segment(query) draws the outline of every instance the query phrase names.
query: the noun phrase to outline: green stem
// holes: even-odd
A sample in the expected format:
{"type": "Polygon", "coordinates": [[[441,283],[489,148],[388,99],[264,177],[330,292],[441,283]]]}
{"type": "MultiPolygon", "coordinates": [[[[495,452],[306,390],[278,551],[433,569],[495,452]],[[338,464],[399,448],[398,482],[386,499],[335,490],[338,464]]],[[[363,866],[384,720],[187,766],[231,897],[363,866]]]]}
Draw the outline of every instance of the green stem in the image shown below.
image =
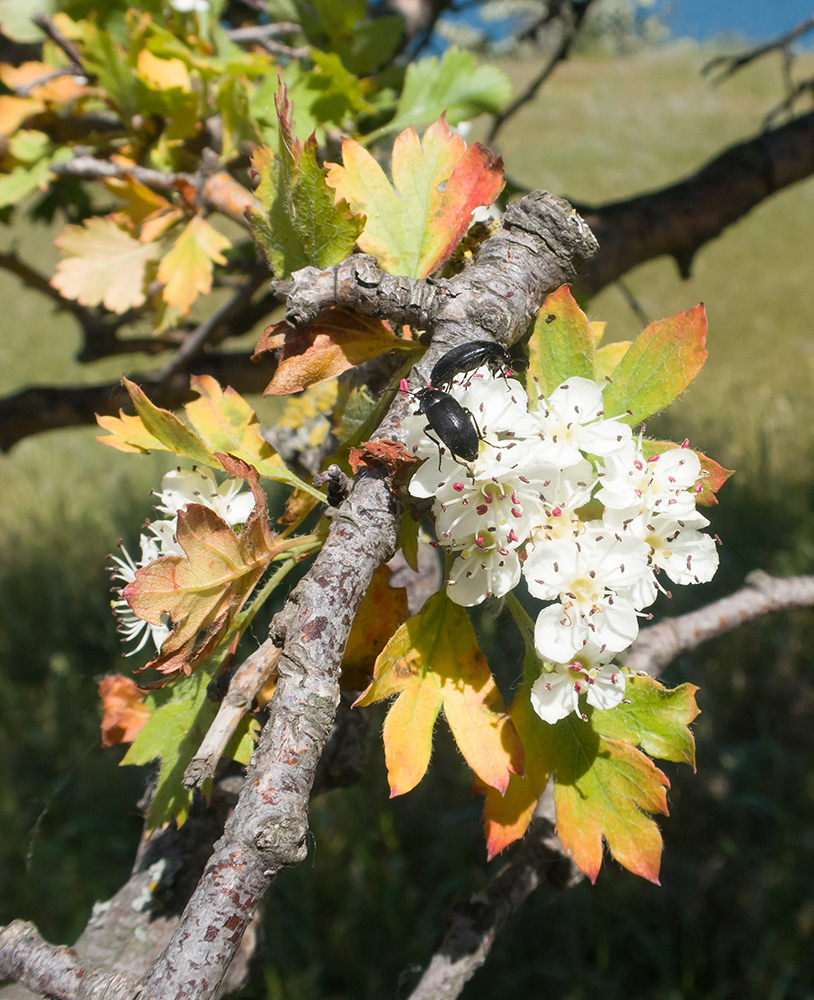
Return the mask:
{"type": "Polygon", "coordinates": [[[532,683],[539,675],[542,662],[535,650],[534,641],[534,622],[514,594],[510,592],[505,597],[506,604],[524,640],[526,655],[524,659],[524,666],[525,682],[532,683]]]}

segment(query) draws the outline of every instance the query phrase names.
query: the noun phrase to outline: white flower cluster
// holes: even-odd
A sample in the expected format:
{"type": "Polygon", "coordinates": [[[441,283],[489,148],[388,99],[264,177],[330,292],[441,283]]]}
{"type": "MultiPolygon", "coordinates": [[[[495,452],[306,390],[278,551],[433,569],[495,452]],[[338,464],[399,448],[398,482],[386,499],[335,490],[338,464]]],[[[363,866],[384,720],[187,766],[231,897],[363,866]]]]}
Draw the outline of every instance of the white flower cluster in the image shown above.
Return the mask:
{"type": "Polygon", "coordinates": [[[604,417],[601,387],[586,378],[572,377],[531,409],[526,392],[517,381],[494,377],[484,368],[452,385],[451,395],[473,414],[482,438],[477,460],[465,466],[425,434],[426,418],[418,414],[404,421],[408,449],[425,460],[408,486],[413,497],[433,499],[438,542],[456,555],[447,582],[448,597],[464,607],[507,594],[524,576],[529,593],[547,603],[536,619],[535,646],[540,658],[554,665],[535,683],[532,700],[539,716],[551,723],[576,710],[581,693],[597,708],[611,708],[624,700],[624,674],[609,663],[637,637],[639,614],[654,601],[660,588],[655,577],[661,570],[676,583],[704,583],[713,577],[718,561],[714,540],[700,531],[709,522],[695,510],[702,472],[697,454],[684,446],[647,459],[629,427],[618,419],[604,417]]]}
{"type": "Polygon", "coordinates": [[[210,471],[195,468],[191,471],[176,469],[166,474],[162,480],[162,491],[156,495],[159,501],[155,508],[166,515],[166,519],[148,522],[140,536],[141,556],[136,562],[122,545],[122,558],[112,556],[115,567],[111,578],[122,583],[115,588],[120,596],[111,602],[111,607],[118,620],[118,629],[125,641],[138,640],[138,644],[125,655],[130,656],[140,651],[151,637],[158,652],[173,626],[167,614],[159,625],[154,625],[138,617],[121,594],[125,586],[134,580],[137,570],[162,557],[186,555],[176,541],[177,513],[189,503],[198,503],[210,508],[232,527],[244,523],[248,518],[254,506],[254,499],[251,493],[244,490],[242,482],[229,479],[219,486],[210,471]]]}

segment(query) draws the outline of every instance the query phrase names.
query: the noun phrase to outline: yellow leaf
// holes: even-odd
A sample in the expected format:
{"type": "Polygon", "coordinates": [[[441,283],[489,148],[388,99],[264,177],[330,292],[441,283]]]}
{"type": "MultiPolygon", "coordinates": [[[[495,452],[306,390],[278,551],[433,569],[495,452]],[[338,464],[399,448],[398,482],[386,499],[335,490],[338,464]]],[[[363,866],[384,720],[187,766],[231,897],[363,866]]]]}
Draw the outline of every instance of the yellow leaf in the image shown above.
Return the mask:
{"type": "Polygon", "coordinates": [[[59,262],[50,284],[66,297],[86,306],[104,305],[108,310],[121,314],[146,302],[147,265],[158,257],[159,249],[153,244],[143,244],[131,237],[127,231],[108,218],[91,217],[81,225],[67,225],[54,243],[67,257],[59,262]]]}
{"type": "MultiPolygon", "coordinates": [[[[105,181],[105,187],[125,203],[121,211],[127,218],[132,225],[138,225],[155,212],[172,208],[172,203],[131,176],[127,176],[123,178],[111,178],[105,181]]],[[[150,242],[142,239],[141,242],[150,242]]]]}
{"type": "Polygon", "coordinates": [[[13,134],[27,118],[44,110],[45,104],[38,99],[28,98],[20,98],[4,95],[0,97],[0,135],[9,136],[13,134]]]}
{"type": "Polygon", "coordinates": [[[231,246],[231,241],[213,228],[202,216],[198,215],[192,219],[178,238],[172,248],[161,260],[158,270],[158,280],[165,286],[163,296],[167,303],[180,309],[186,315],[198,294],[208,294],[211,289],[214,263],[226,263],[222,251],[231,246]]]}
{"type": "Polygon", "coordinates": [[[627,351],[632,341],[620,341],[605,345],[597,350],[596,357],[596,373],[597,381],[611,375],[617,366],[622,357],[627,351]]]}
{"type": "Polygon", "coordinates": [[[154,56],[147,48],[140,50],[137,59],[137,68],[139,73],[149,86],[158,90],[180,88],[186,93],[191,92],[191,82],[188,70],[184,62],[176,58],[165,59],[154,56]]]}

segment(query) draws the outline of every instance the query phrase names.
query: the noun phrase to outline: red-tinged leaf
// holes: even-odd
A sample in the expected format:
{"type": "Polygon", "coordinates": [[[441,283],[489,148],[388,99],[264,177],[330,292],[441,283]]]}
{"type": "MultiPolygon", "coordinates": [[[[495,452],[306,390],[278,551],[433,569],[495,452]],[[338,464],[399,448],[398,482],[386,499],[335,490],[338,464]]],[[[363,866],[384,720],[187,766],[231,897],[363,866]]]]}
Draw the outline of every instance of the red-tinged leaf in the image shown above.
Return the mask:
{"type": "MultiPolygon", "coordinates": [[[[220,464],[212,451],[207,448],[198,436],[170,411],[157,407],[153,404],[139,386],[124,377],[123,383],[131,398],[142,423],[147,432],[162,444],[164,449],[214,468],[219,468],[220,464]]],[[[121,428],[121,434],[129,429],[129,424],[121,428]]],[[[108,424],[113,418],[108,418],[108,424]]]]}
{"type": "Polygon", "coordinates": [[[102,739],[102,746],[107,747],[121,743],[132,742],[151,715],[151,709],[143,702],[146,692],[137,686],[131,678],[120,675],[110,675],[103,678],[99,685],[98,692],[103,704],[104,713],[101,725],[102,739]]]}
{"type": "Polygon", "coordinates": [[[378,568],[360,605],[352,626],[342,664],[340,686],[343,691],[360,691],[367,687],[372,679],[375,662],[389,640],[408,617],[407,592],[403,587],[391,587],[389,583],[393,571],[383,564],[378,568]]]}
{"type": "Polygon", "coordinates": [[[384,727],[385,755],[392,795],[403,794],[420,781],[429,761],[433,726],[442,704],[454,736],[468,764],[484,782],[505,792],[511,774],[521,773],[523,765],[521,745],[475,637],[465,610],[451,602],[442,591],[430,598],[421,610],[397,630],[375,663],[374,680],[355,704],[368,705],[396,694],[398,698],[390,710],[384,727]]]}
{"type": "Polygon", "coordinates": [[[551,752],[554,765],[555,799],[558,835],[577,866],[594,882],[602,864],[604,836],[615,859],[633,873],[657,884],[663,842],[658,827],[649,814],[658,813],[667,814],[666,789],[670,786],[667,778],[643,753],[626,743],[600,736],[589,724],[574,714],[552,726],[551,752]]]}
{"type": "Polygon", "coordinates": [[[590,716],[592,728],[601,735],[637,746],[653,757],[689,765],[695,769],[695,742],[689,726],[699,713],[695,699],[696,685],[684,684],[674,689],[667,689],[652,677],[640,675],[630,675],[626,677],[625,702],[611,710],[593,711],[590,716]]]}
{"type": "Polygon", "coordinates": [[[280,336],[284,333],[283,354],[265,394],[282,395],[300,391],[308,387],[336,377],[345,371],[392,349],[411,350],[416,346],[395,336],[387,324],[382,321],[332,308],[323,311],[315,320],[305,326],[294,328],[284,321],[269,328],[258,346],[255,357],[280,344],[280,336]]]}
{"type": "Polygon", "coordinates": [[[533,380],[545,397],[569,378],[578,376],[594,380],[596,375],[596,344],[595,335],[586,316],[572,296],[568,285],[563,285],[548,296],[536,319],[532,336],[529,343],[529,366],[527,378],[533,380]]]}
{"type": "Polygon", "coordinates": [[[119,315],[146,302],[146,290],[151,269],[147,267],[159,256],[160,251],[158,245],[141,243],[111,219],[93,216],[80,225],[68,225],[55,240],[55,244],[66,256],[58,264],[50,284],[67,298],[89,307],[101,305],[119,315]]]}
{"type": "Polygon", "coordinates": [[[164,285],[163,298],[171,306],[178,308],[184,315],[188,314],[192,304],[199,294],[207,294],[211,291],[214,263],[224,264],[226,260],[222,252],[231,246],[231,241],[216,230],[199,214],[191,220],[178,237],[170,251],[162,259],[158,267],[157,280],[164,285]]]}
{"type": "MultiPolygon", "coordinates": [[[[718,504],[716,493],[733,474],[735,470],[727,470],[703,453],[695,451],[701,463],[702,475],[697,484],[696,503],[703,506],[712,506],[718,504]]],[[[648,439],[643,439],[643,453],[647,459],[654,455],[684,446],[668,441],[655,441],[648,439]]]]}
{"type": "Polygon", "coordinates": [[[165,613],[170,616],[174,627],[163,643],[159,656],[146,666],[164,673],[190,672],[213,649],[245,602],[271,559],[284,547],[285,543],[271,544],[264,501],[257,504],[239,537],[211,508],[192,503],[178,513],[177,541],[186,555],[161,558],[137,571],[134,581],[125,587],[123,595],[137,616],[153,624],[159,623],[165,613]],[[203,646],[196,648],[199,635],[206,630],[203,646]]]}
{"type": "Polygon", "coordinates": [[[395,139],[392,157],[392,184],[372,155],[353,139],[343,139],[343,165],[330,164],[327,180],[352,211],[366,217],[365,227],[357,242],[360,248],[376,256],[380,266],[388,272],[422,278],[438,268],[451,254],[468,227],[475,207],[491,205],[503,187],[503,164],[485,147],[477,143],[468,149],[461,136],[453,132],[443,116],[428,128],[420,141],[413,127],[407,129],[395,139]]]}
{"type": "Polygon", "coordinates": [[[619,418],[633,426],[669,405],[686,389],[701,369],[707,357],[705,347],[707,322],[702,303],[687,312],[682,311],[669,318],[651,323],[632,344],[616,366],[612,379],[604,390],[604,408],[606,416],[619,418]]]}
{"type": "Polygon", "coordinates": [[[550,781],[552,764],[549,727],[535,713],[529,700],[532,680],[540,669],[532,648],[527,650],[523,683],[516,693],[509,713],[524,748],[525,760],[523,776],[512,775],[504,797],[495,790],[476,786],[476,792],[485,795],[482,817],[489,860],[523,835],[532,819],[537,802],[550,781]]]}
{"type": "MultiPolygon", "coordinates": [[[[139,225],[156,212],[167,212],[173,208],[172,203],[131,176],[127,175],[122,178],[111,178],[105,181],[105,187],[125,203],[117,214],[125,217],[131,226],[139,225]]],[[[150,242],[143,238],[140,242],[150,242]]]]}

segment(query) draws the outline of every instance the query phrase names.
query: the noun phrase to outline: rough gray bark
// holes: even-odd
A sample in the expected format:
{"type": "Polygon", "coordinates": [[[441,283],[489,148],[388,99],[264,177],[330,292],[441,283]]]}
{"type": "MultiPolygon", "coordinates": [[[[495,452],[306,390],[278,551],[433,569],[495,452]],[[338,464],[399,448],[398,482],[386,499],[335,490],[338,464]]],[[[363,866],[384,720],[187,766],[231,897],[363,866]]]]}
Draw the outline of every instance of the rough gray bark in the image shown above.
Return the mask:
{"type": "Polygon", "coordinates": [[[694,174],[677,183],[645,195],[597,207],[579,206],[580,211],[598,239],[601,249],[579,279],[578,289],[591,296],[642,262],[666,255],[674,257],[683,277],[689,276],[693,259],[699,249],[771,195],[811,175],[814,171],[814,111],[729,148],[694,174]]]}

